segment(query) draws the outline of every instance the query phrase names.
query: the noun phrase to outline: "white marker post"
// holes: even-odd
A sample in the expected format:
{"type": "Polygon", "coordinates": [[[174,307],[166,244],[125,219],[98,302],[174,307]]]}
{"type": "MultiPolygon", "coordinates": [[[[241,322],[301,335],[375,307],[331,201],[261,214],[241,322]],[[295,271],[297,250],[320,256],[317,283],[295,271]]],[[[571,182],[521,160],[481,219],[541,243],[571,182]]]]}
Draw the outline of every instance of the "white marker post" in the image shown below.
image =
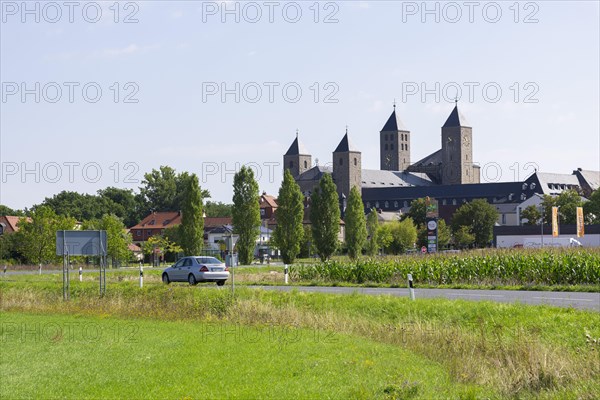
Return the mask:
{"type": "Polygon", "coordinates": [[[410,299],[414,301],[415,300],[415,296],[414,291],[412,274],[408,274],[408,279],[409,291],[410,299]]]}
{"type": "Polygon", "coordinates": [[[139,284],[140,288],[143,288],[143,266],[141,262],[140,263],[140,267],[139,272],[140,270],[139,280],[139,284]]]}
{"type": "Polygon", "coordinates": [[[82,282],[82,266],[79,266],[79,281],[82,282]]]}
{"type": "Polygon", "coordinates": [[[288,266],[286,263],[284,266],[284,281],[287,286],[288,282],[288,277],[289,273],[288,270],[288,266]]]}
{"type": "Polygon", "coordinates": [[[40,262],[39,267],[39,275],[43,274],[42,273],[42,265],[40,262]]]}

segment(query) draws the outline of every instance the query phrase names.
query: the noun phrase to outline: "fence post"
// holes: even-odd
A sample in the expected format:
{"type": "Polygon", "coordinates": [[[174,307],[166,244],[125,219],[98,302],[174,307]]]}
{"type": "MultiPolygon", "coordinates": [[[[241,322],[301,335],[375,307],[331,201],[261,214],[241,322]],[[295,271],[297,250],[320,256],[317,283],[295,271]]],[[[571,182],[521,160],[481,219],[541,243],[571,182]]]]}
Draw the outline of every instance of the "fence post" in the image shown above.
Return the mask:
{"type": "Polygon", "coordinates": [[[79,266],[79,281],[82,282],[82,266],[79,266]]]}
{"type": "Polygon", "coordinates": [[[143,266],[141,262],[140,261],[139,278],[139,285],[141,289],[143,286],[143,266]]]}
{"type": "Polygon", "coordinates": [[[288,283],[288,274],[289,276],[288,266],[286,263],[284,266],[284,279],[286,286],[288,283]]]}
{"type": "Polygon", "coordinates": [[[409,291],[410,299],[414,301],[415,299],[415,297],[413,285],[413,281],[412,274],[408,274],[408,279],[409,291]]]}

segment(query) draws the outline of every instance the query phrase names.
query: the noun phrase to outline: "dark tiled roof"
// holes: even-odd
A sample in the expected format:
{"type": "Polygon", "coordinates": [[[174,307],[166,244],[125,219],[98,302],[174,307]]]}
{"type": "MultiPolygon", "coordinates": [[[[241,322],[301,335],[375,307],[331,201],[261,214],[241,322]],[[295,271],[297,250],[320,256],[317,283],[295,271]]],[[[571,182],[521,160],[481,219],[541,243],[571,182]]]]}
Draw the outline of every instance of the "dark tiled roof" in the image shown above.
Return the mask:
{"type": "Polygon", "coordinates": [[[309,155],[308,151],[306,149],[303,144],[299,141],[298,137],[297,136],[289,148],[285,155],[309,155]]]}
{"type": "Polygon", "coordinates": [[[297,182],[304,181],[319,181],[325,173],[332,174],[332,168],[328,166],[317,165],[299,175],[296,179],[297,182]]]}
{"type": "Polygon", "coordinates": [[[334,153],[343,152],[359,152],[359,150],[355,148],[351,142],[348,137],[348,133],[346,133],[338,145],[334,152],[334,153]]]}
{"type": "Polygon", "coordinates": [[[501,198],[506,197],[508,202],[509,194],[513,194],[511,202],[520,202],[520,196],[522,192],[522,182],[504,182],[500,183],[487,183],[473,184],[451,185],[417,186],[408,187],[362,188],[362,195],[363,201],[375,201],[415,199],[429,196],[435,198],[454,198],[458,201],[463,199],[488,198],[501,198]]]}
{"type": "Polygon", "coordinates": [[[391,131],[394,132],[399,131],[403,131],[408,132],[407,128],[404,125],[401,120],[398,119],[396,113],[395,108],[394,110],[390,116],[386,123],[382,129],[381,132],[387,132],[391,131]]]}
{"type": "Polygon", "coordinates": [[[443,126],[444,127],[469,127],[471,126],[467,121],[466,119],[458,109],[458,105],[456,105],[443,126]]]}
{"type": "Polygon", "coordinates": [[[396,171],[362,169],[361,174],[361,187],[388,187],[392,186],[397,187],[418,186],[431,185],[432,183],[430,179],[425,174],[417,173],[412,173],[396,171]]]}
{"type": "Polygon", "coordinates": [[[442,150],[440,149],[433,153],[418,161],[413,164],[413,166],[419,166],[436,165],[440,164],[442,161],[442,150]]]}

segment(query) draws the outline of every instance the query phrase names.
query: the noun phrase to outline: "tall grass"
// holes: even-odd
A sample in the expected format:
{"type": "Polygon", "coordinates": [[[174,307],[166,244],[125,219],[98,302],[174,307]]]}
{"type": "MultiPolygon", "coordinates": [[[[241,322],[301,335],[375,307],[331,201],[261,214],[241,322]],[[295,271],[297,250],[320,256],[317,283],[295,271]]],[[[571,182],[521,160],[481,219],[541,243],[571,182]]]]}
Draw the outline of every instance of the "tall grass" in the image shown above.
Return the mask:
{"type": "Polygon", "coordinates": [[[294,292],[288,293],[255,290],[240,288],[234,298],[227,289],[153,285],[140,289],[132,282],[114,283],[104,298],[99,298],[96,285],[84,282],[73,287],[71,301],[63,303],[58,283],[0,282],[0,310],[7,311],[78,314],[168,320],[218,321],[258,326],[267,325],[318,329],[325,335],[339,333],[357,335],[376,341],[399,346],[443,365],[456,382],[481,385],[502,392],[504,397],[552,397],[557,393],[579,393],[575,397],[591,399],[600,386],[600,364],[598,357],[600,338],[600,314],[541,306],[532,307],[514,304],[437,300],[419,300],[414,302],[401,298],[356,295],[344,296],[294,292]]]}
{"type": "Polygon", "coordinates": [[[334,260],[322,263],[293,265],[290,271],[292,278],[305,281],[318,280],[358,283],[370,282],[394,284],[405,281],[407,273],[411,273],[415,281],[432,285],[455,284],[474,284],[491,283],[513,285],[596,285],[600,284],[600,249],[548,249],[546,250],[501,250],[450,255],[404,256],[393,258],[362,258],[356,261],[346,261],[334,260]]]}

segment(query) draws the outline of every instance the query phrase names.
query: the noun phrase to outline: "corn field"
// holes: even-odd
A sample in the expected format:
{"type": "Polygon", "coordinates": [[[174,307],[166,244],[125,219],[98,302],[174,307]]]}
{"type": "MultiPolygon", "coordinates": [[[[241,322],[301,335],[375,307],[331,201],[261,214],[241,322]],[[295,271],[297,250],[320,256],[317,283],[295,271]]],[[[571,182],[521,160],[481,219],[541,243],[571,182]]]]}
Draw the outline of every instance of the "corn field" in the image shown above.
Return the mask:
{"type": "Polygon", "coordinates": [[[434,285],[447,284],[492,284],[515,285],[571,285],[600,284],[600,249],[565,249],[513,250],[488,250],[480,252],[470,252],[461,254],[415,255],[390,258],[383,257],[361,258],[356,261],[333,260],[322,263],[293,265],[290,270],[291,278],[296,280],[309,281],[319,280],[333,282],[364,283],[368,282],[379,283],[400,284],[406,281],[407,274],[411,273],[415,282],[434,285]]]}

